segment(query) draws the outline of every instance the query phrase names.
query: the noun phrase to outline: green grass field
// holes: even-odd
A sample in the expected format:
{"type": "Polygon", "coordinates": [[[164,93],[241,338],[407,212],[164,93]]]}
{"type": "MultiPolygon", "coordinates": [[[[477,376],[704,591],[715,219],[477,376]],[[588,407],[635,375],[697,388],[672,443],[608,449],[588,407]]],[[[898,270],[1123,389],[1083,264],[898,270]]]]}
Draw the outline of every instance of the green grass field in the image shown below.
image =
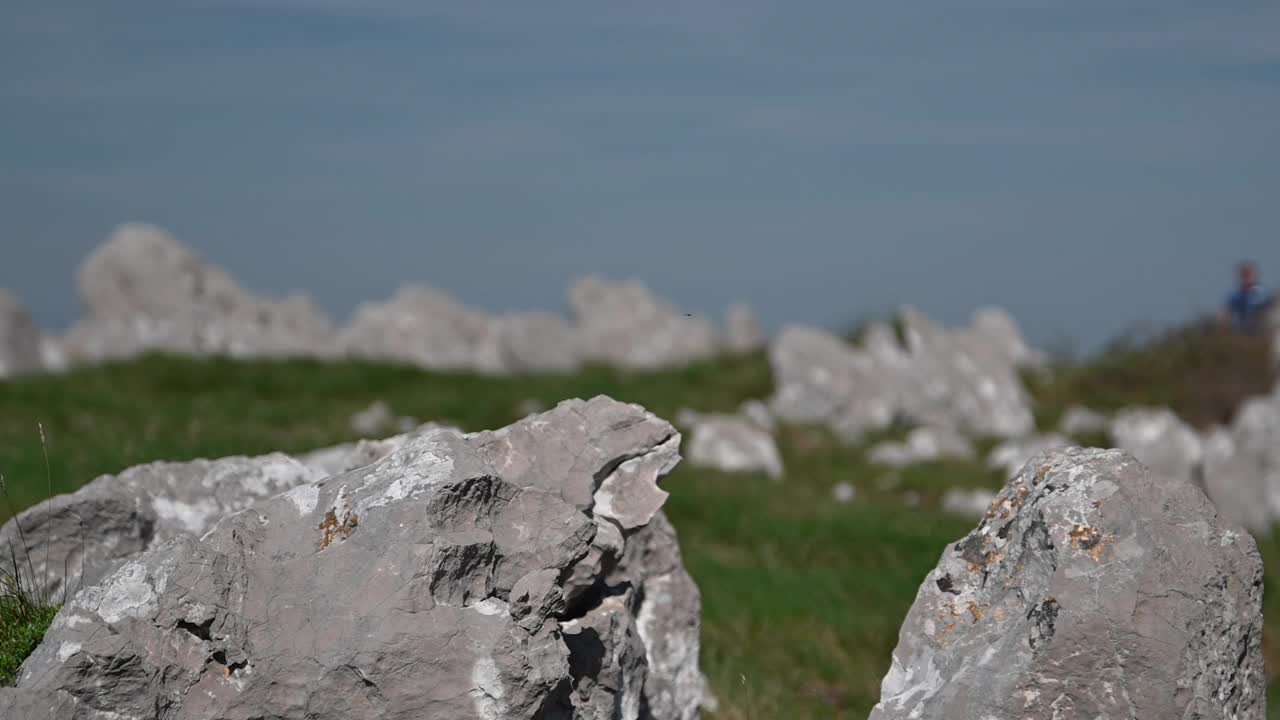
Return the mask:
{"type": "MultiPolygon", "coordinates": [[[[864,718],[874,703],[902,620],[925,573],[934,566],[944,546],[965,534],[974,522],[939,511],[940,494],[949,487],[999,487],[1004,478],[977,463],[945,462],[894,471],[867,463],[864,446],[844,447],[819,428],[785,427],[779,432],[788,474],[780,483],[758,474],[727,475],[682,464],[665,483],[672,494],[666,510],[678,530],[686,564],[702,590],[704,606],[703,664],[722,706],[716,718],[864,718]],[[847,506],[832,502],[831,487],[841,480],[855,485],[858,498],[847,506]],[[920,496],[917,507],[907,505],[908,493],[920,496]]],[[[284,451],[298,452],[353,439],[347,424],[351,414],[381,398],[398,413],[456,424],[468,430],[495,428],[517,420],[530,399],[549,407],[561,399],[602,394],[637,403],[670,420],[681,406],[708,411],[733,409],[742,400],[767,397],[773,389],[768,365],[762,353],[720,359],[677,371],[633,373],[597,368],[563,377],[490,378],[357,363],[247,362],[151,357],[66,375],[0,383],[0,465],[19,510],[46,497],[45,468],[37,422],[45,427],[54,492],[67,492],[99,475],[144,462],[284,451]]],[[[1046,423],[1069,401],[1090,401],[1071,389],[1089,385],[1077,373],[1034,382],[1046,423]]],[[[1280,606],[1272,591],[1275,575],[1268,573],[1267,618],[1280,624],[1280,606]]],[[[1260,542],[1269,567],[1280,568],[1280,543],[1260,542]]],[[[1280,684],[1272,683],[1271,717],[1280,719],[1280,684]]],[[[1269,667],[1279,667],[1268,636],[1269,667]]]]}

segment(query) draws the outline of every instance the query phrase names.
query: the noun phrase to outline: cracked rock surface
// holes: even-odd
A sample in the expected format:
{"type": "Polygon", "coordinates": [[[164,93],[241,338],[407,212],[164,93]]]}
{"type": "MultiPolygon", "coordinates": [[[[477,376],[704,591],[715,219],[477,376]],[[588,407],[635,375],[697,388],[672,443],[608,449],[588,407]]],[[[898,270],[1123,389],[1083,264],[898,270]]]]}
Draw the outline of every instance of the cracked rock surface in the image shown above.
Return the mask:
{"type": "Polygon", "coordinates": [[[201,459],[188,462],[156,462],[133,467],[116,475],[103,475],[72,493],[57,496],[29,508],[0,527],[0,547],[8,548],[11,541],[20,548],[19,523],[28,547],[40,549],[31,555],[35,577],[43,580],[46,591],[60,595],[65,583],[69,592],[96,583],[135,556],[178,535],[203,535],[221,518],[298,485],[321,480],[326,474],[283,454],[275,453],[256,457],[235,456],[213,460],[201,459]]]}
{"type": "Polygon", "coordinates": [[[56,618],[44,641],[21,670],[16,689],[0,689],[0,717],[20,713],[80,720],[271,718],[307,720],[440,718],[449,720],[525,718],[696,719],[705,690],[698,663],[700,597],[681,563],[674,531],[659,510],[666,493],[656,485],[678,460],[679,435],[671,425],[636,406],[601,397],[566,402],[498,431],[466,434],[446,429],[428,429],[385,441],[394,447],[349,454],[347,464],[373,460],[317,482],[301,484],[220,519],[201,535],[183,532],[130,557],[111,573],[80,591],[56,618]]]}
{"type": "Polygon", "coordinates": [[[1104,718],[1264,718],[1265,682],[1262,655],[1262,563],[1253,539],[1240,527],[1218,516],[1206,496],[1187,479],[1154,475],[1124,451],[1071,448],[1038,454],[1006,485],[974,532],[945,549],[937,567],[927,576],[904,623],[872,720],[919,718],[1104,718]]]}

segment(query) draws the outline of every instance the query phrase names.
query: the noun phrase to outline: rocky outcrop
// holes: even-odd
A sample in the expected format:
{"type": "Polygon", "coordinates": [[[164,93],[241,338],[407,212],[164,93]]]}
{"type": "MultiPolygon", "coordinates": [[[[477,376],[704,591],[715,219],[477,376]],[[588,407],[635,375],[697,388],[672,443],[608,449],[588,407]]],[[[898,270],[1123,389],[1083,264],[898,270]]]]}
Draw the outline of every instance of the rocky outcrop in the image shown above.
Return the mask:
{"type": "Polygon", "coordinates": [[[475,370],[488,373],[499,373],[505,369],[501,350],[499,322],[484,312],[465,306],[443,291],[423,286],[404,286],[385,302],[362,304],[356,311],[350,324],[340,332],[339,345],[347,356],[374,360],[391,361],[437,370],[475,370]]]}
{"type": "Polygon", "coordinates": [[[1014,476],[1032,457],[1047,451],[1066,447],[1073,444],[1067,437],[1054,433],[1047,433],[1006,440],[995,446],[988,455],[987,462],[989,467],[1002,469],[1005,478],[1014,476]]]}
{"type": "Polygon", "coordinates": [[[717,333],[712,323],[704,318],[687,315],[670,303],[660,298],[638,281],[611,283],[593,275],[575,281],[569,291],[569,299],[584,352],[589,359],[615,366],[634,369],[653,369],[680,365],[713,356],[719,349],[717,333]]]}
{"type": "Polygon", "coordinates": [[[991,340],[995,330],[981,327],[948,331],[909,307],[902,311],[904,346],[890,327],[876,322],[868,327],[861,347],[854,347],[819,329],[793,326],[785,328],[771,344],[769,354],[777,388],[771,403],[778,416],[796,422],[825,422],[846,440],[855,441],[868,431],[888,426],[895,418],[905,418],[922,425],[973,433],[1015,438],[1030,433],[1034,426],[1029,397],[1021,381],[1010,343],[991,340]]]}
{"type": "Polygon", "coordinates": [[[1133,407],[1118,412],[1111,421],[1110,434],[1115,447],[1128,451],[1159,476],[1192,479],[1203,456],[1203,447],[1200,435],[1182,420],[1171,410],[1164,408],[1133,407]]]}
{"type": "Polygon", "coordinates": [[[559,315],[543,311],[528,311],[507,314],[501,317],[499,323],[499,344],[503,367],[512,372],[569,372],[579,369],[585,360],[577,330],[559,315]]]}
{"type": "Polygon", "coordinates": [[[856,351],[838,338],[820,329],[801,326],[787,326],[769,346],[769,357],[775,380],[775,392],[770,401],[770,409],[778,418],[792,422],[828,424],[847,440],[856,440],[868,431],[885,427],[894,420],[897,407],[895,399],[881,383],[881,367],[875,357],[856,351]]]}
{"type": "Polygon", "coordinates": [[[750,408],[738,414],[700,413],[687,410],[681,412],[676,421],[682,426],[689,428],[688,461],[694,465],[714,468],[726,472],[763,472],[775,479],[781,478],[783,474],[782,458],[772,433],[772,425],[768,420],[762,421],[757,412],[754,418],[750,408]]]}
{"type": "Polygon", "coordinates": [[[1059,424],[1059,431],[1065,435],[1078,435],[1092,433],[1107,432],[1110,422],[1106,415],[1083,406],[1073,405],[1064,412],[1059,424]]]}
{"type": "Polygon", "coordinates": [[[240,357],[332,356],[334,351],[332,323],[303,296],[297,294],[280,301],[259,297],[241,288],[227,273],[209,263],[156,226],[128,223],[117,228],[105,243],[87,258],[80,270],[80,293],[87,315],[68,332],[63,342],[68,358],[79,363],[126,357],[149,351],[163,351],[188,354],[219,354],[240,357]]]}
{"type": "Polygon", "coordinates": [[[1208,495],[1225,515],[1254,531],[1266,533],[1280,516],[1280,387],[1270,395],[1250,399],[1243,404],[1229,427],[1217,428],[1206,435],[1203,441],[1203,458],[1198,477],[1208,495]]]}
{"type": "Polygon", "coordinates": [[[0,379],[43,370],[47,364],[44,355],[45,340],[41,331],[36,325],[27,311],[9,291],[0,288],[0,379]]]}
{"type": "Polygon", "coordinates": [[[1044,366],[1048,361],[1048,354],[1030,347],[1025,341],[1014,319],[1006,310],[996,307],[981,307],[974,312],[969,330],[979,341],[989,345],[1010,365],[1020,368],[1035,368],[1044,366]]]}
{"type": "Polygon", "coordinates": [[[975,453],[973,445],[968,439],[954,430],[946,428],[919,427],[911,430],[903,442],[884,442],[871,447],[868,453],[868,459],[874,462],[894,467],[902,467],[917,463],[942,459],[971,459],[975,453]]]}
{"type": "Polygon", "coordinates": [[[1008,349],[989,341],[985,333],[971,329],[949,332],[909,306],[902,313],[906,348],[911,361],[909,379],[898,383],[899,388],[905,388],[902,401],[907,415],[922,424],[955,427],[969,433],[1009,437],[1022,436],[1034,430],[1034,418],[1030,408],[1030,399],[1017,372],[1017,366],[1007,356],[1008,349]]]}
{"type": "Polygon", "coordinates": [[[1253,539],[1239,527],[1221,518],[1201,491],[1184,478],[1152,473],[1123,451],[1072,448],[1039,455],[1003,488],[974,532],[945,549],[937,566],[925,579],[903,625],[872,719],[1121,717],[1152,718],[1264,718],[1265,680],[1262,656],[1262,563],[1253,539]]]}
{"type": "MultiPolygon", "coordinates": [[[[16,690],[0,691],[0,715],[21,711],[76,720],[105,717],[305,717],[314,720],[376,718],[697,718],[705,684],[698,668],[700,597],[682,565],[674,531],[659,510],[666,496],[658,482],[677,464],[680,437],[673,427],[638,407],[600,398],[570,401],[498,431],[464,434],[449,430],[416,431],[384,445],[363,444],[369,463],[261,500],[212,524],[147,548],[77,594],[58,615],[40,647],[22,667],[16,690]]],[[[353,451],[345,464],[363,462],[353,451]]]]}

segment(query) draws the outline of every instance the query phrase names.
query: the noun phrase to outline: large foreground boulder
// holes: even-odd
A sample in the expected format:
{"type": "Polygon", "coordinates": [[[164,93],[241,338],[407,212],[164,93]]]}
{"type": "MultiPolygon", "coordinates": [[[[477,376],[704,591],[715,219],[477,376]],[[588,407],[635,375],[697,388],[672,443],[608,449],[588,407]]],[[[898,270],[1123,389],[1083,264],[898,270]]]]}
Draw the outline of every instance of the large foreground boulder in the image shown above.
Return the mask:
{"type": "Polygon", "coordinates": [[[593,275],[574,282],[569,291],[569,299],[584,352],[589,359],[620,367],[635,369],[653,369],[681,365],[714,355],[720,349],[716,331],[709,319],[687,315],[637,281],[611,283],[593,275]]]}
{"type": "Polygon", "coordinates": [[[411,433],[373,463],[277,495],[223,518],[201,535],[181,534],[138,555],[80,593],[61,611],[35,654],[23,665],[16,690],[0,690],[0,716],[20,711],[75,720],[106,717],[362,719],[697,718],[705,684],[697,668],[700,603],[697,589],[682,567],[674,531],[659,512],[666,494],[657,483],[678,462],[679,435],[672,426],[638,407],[600,398],[567,402],[502,430],[465,435],[445,428],[411,433]]]}
{"type": "Polygon", "coordinates": [[[9,291],[0,288],[0,379],[43,369],[45,364],[42,352],[43,334],[36,325],[27,311],[9,291]]]}
{"type": "Polygon", "coordinates": [[[259,297],[241,288],[225,271],[213,265],[160,229],[146,224],[124,224],[86,259],[80,270],[80,292],[87,314],[64,337],[64,346],[70,360],[84,362],[126,357],[149,351],[163,351],[187,354],[219,354],[241,357],[331,356],[334,352],[334,325],[302,294],[280,300],[259,297]]]}
{"type": "Polygon", "coordinates": [[[1034,457],[1000,492],[973,533],[946,548],[936,569],[928,574],[904,623],[872,720],[908,719],[1209,718],[1261,720],[1265,715],[1265,678],[1262,656],[1262,564],[1254,540],[1237,525],[1219,517],[1205,495],[1187,479],[1153,474],[1124,451],[1071,448],[1034,457]]]}

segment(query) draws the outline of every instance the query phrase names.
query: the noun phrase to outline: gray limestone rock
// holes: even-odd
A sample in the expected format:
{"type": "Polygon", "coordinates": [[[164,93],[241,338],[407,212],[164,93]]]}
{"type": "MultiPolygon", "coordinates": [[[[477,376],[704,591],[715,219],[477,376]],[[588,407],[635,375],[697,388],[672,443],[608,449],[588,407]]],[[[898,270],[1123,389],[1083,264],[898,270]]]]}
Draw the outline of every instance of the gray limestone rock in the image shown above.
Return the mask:
{"type": "Polygon", "coordinates": [[[901,467],[917,463],[947,458],[960,459],[970,459],[976,454],[973,444],[964,436],[952,429],[944,428],[919,427],[911,430],[903,442],[885,442],[877,444],[869,450],[868,458],[873,462],[894,467],[901,467]]]}
{"type": "Polygon", "coordinates": [[[382,303],[366,303],[357,308],[352,320],[339,334],[338,344],[348,356],[366,359],[404,363],[428,369],[451,370],[473,370],[489,373],[506,372],[502,350],[499,321],[484,312],[465,306],[443,291],[423,286],[410,285],[400,288],[393,297],[382,303]]]}
{"type": "Polygon", "coordinates": [[[937,567],[928,574],[904,623],[871,720],[919,718],[1215,718],[1258,719],[1265,717],[1265,680],[1262,657],[1262,563],[1252,537],[1218,515],[1204,494],[1186,479],[1152,473],[1124,451],[1072,448],[1039,455],[1005,486],[973,533],[945,548],[937,567]]]}
{"type": "Polygon", "coordinates": [[[158,462],[133,467],[119,474],[101,476],[72,493],[57,496],[31,507],[0,527],[0,547],[8,548],[11,541],[19,548],[19,523],[28,547],[39,548],[31,555],[35,573],[47,592],[56,595],[98,582],[126,561],[179,535],[200,536],[225,515],[247,508],[254,503],[299,485],[320,480],[325,474],[282,454],[275,453],[258,457],[233,457],[185,462],[158,462]]]}
{"type": "Polygon", "coordinates": [[[687,452],[688,460],[693,465],[710,467],[727,472],[763,472],[775,479],[781,478],[783,474],[782,458],[770,429],[745,415],[729,414],[704,414],[683,410],[677,421],[691,430],[687,452]]]}
{"type": "Polygon", "coordinates": [[[719,349],[716,330],[706,318],[688,316],[670,303],[660,298],[638,281],[611,283],[592,275],[574,282],[569,291],[569,299],[584,353],[590,359],[625,368],[651,369],[681,365],[714,355],[719,349]]]}
{"type": "Polygon", "coordinates": [[[1101,413],[1079,405],[1073,405],[1067,409],[1060,420],[1059,431],[1065,435],[1076,435],[1099,432],[1107,432],[1110,423],[1108,417],[1101,413]]]}
{"type": "Polygon", "coordinates": [[[988,455],[987,462],[989,467],[1001,469],[1007,478],[1017,474],[1028,461],[1033,457],[1047,451],[1070,446],[1074,444],[1066,437],[1055,433],[1047,433],[1006,440],[995,446],[988,455]]]}
{"type": "Polygon", "coordinates": [[[43,352],[45,340],[43,334],[35,324],[28,312],[9,291],[0,288],[0,379],[17,375],[39,371],[46,368],[46,360],[43,352]]]}
{"type": "Polygon", "coordinates": [[[438,428],[380,442],[395,446],[372,462],[253,503],[199,533],[181,532],[129,559],[70,601],[21,672],[16,690],[0,693],[0,709],[58,713],[59,718],[295,718],[299,720],[576,718],[697,719],[705,685],[697,666],[700,598],[681,563],[675,533],[658,509],[665,494],[656,485],[678,460],[679,435],[670,425],[637,407],[601,397],[567,402],[501,430],[469,434],[438,428]]]}
{"type": "Polygon", "coordinates": [[[964,489],[953,488],[946,491],[942,499],[941,506],[945,512],[961,515],[980,517],[986,512],[995,496],[994,492],[982,488],[964,489]]]}
{"type": "Polygon", "coordinates": [[[1243,404],[1229,427],[1215,429],[1203,438],[1202,462],[1197,475],[1206,493],[1223,514],[1256,532],[1267,532],[1280,514],[1280,388],[1270,395],[1253,398],[1243,404]]]}
{"type": "Polygon", "coordinates": [[[214,266],[159,228],[143,224],[127,224],[117,227],[110,237],[85,260],[80,271],[80,293],[87,313],[62,340],[69,360],[90,362],[130,356],[147,351],[164,351],[189,354],[222,354],[238,357],[333,356],[334,329],[331,322],[302,294],[278,300],[259,297],[241,288],[226,272],[214,266]]]}
{"type": "Polygon", "coordinates": [[[1015,320],[1005,309],[996,307],[981,307],[974,312],[969,331],[997,351],[1004,360],[1011,365],[1021,368],[1030,368],[1041,367],[1047,363],[1049,357],[1041,351],[1031,348],[1025,341],[1015,320]]]}
{"type": "Polygon", "coordinates": [[[1024,436],[1034,430],[1034,420],[1029,398],[1016,368],[999,345],[991,342],[981,333],[966,331],[949,332],[909,306],[901,312],[913,381],[906,384],[902,401],[907,415],[921,424],[955,427],[968,433],[1012,437],[1024,436]]]}
{"type": "Polygon", "coordinates": [[[836,429],[849,439],[856,439],[866,432],[888,426],[895,419],[896,403],[892,395],[886,391],[879,365],[873,357],[856,351],[838,338],[820,329],[801,326],[789,326],[784,328],[769,346],[769,357],[775,380],[775,392],[770,401],[770,409],[778,418],[792,422],[826,423],[836,429]]]}
{"type": "Polygon", "coordinates": [[[515,372],[569,372],[579,369],[583,363],[583,352],[577,331],[561,316],[546,311],[529,311],[507,314],[499,319],[499,341],[503,367],[515,372]]]}
{"type": "Polygon", "coordinates": [[[1203,456],[1202,442],[1198,433],[1167,408],[1151,408],[1133,407],[1118,412],[1111,422],[1110,435],[1115,447],[1128,451],[1160,477],[1192,478],[1203,456]]]}
{"type": "Polygon", "coordinates": [[[910,307],[901,311],[906,347],[899,342],[895,330],[882,323],[872,323],[864,334],[862,346],[855,348],[824,331],[805,327],[787,327],[770,343],[769,356],[777,388],[770,404],[778,417],[795,422],[823,422],[848,441],[858,441],[867,431],[885,427],[897,419],[907,419],[921,425],[951,429],[965,433],[1017,437],[1031,432],[1035,426],[1029,396],[1023,385],[1009,343],[995,342],[991,328],[946,330],[910,307]]]}

